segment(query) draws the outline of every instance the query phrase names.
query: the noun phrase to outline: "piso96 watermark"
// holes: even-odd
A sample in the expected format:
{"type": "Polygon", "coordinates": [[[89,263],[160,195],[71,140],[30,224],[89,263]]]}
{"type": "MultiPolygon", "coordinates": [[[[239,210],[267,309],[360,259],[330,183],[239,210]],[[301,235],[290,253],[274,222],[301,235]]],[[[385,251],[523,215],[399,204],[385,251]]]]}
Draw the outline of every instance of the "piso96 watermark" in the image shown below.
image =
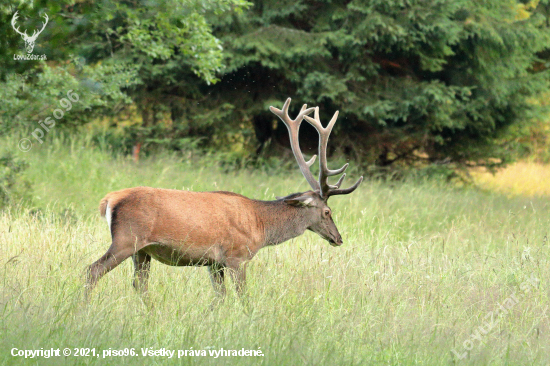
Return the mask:
{"type": "Polygon", "coordinates": [[[216,349],[213,347],[205,347],[205,349],[191,349],[144,348],[123,348],[119,349],[77,348],[22,349],[14,348],[11,349],[11,356],[16,357],[35,359],[41,358],[64,357],[89,357],[96,358],[125,357],[149,357],[172,358],[195,357],[211,357],[215,358],[224,357],[263,357],[264,355],[260,346],[256,349],[226,349],[222,348],[216,349]]]}
{"type": "MultiPolygon", "coordinates": [[[[70,90],[66,93],[67,98],[61,98],[59,101],[60,106],[66,111],[58,108],[53,111],[53,117],[58,120],[62,118],[66,112],[72,109],[72,103],[75,103],[79,101],[79,97],[77,93],[70,90]]],[[[36,128],[31,134],[32,137],[41,144],[43,143],[43,139],[46,133],[50,131],[56,125],[56,121],[52,117],[48,117],[43,120],[40,120],[38,123],[41,127],[36,128]]],[[[19,149],[24,152],[28,152],[32,149],[33,143],[30,138],[22,138],[18,144],[19,149]]]]}

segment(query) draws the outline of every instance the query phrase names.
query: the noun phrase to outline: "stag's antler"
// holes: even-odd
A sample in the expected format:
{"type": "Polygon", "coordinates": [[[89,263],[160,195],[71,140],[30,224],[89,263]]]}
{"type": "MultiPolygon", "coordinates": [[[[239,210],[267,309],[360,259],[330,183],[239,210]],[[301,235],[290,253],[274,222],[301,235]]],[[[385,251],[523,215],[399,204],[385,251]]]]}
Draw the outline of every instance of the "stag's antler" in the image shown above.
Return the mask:
{"type": "Polygon", "coordinates": [[[308,162],[306,162],[300,149],[298,136],[299,134],[299,128],[305,116],[315,110],[312,108],[307,109],[307,104],[303,105],[300,112],[297,117],[293,120],[289,117],[288,112],[289,105],[292,98],[288,98],[284,104],[282,110],[280,110],[271,106],[270,108],[271,112],[278,116],[286,126],[289,132],[291,147],[294,155],[301,171],[313,190],[320,190],[319,184],[314,177],[310,170],[310,166],[314,163],[316,156],[315,154],[308,162]]]}
{"type": "Polygon", "coordinates": [[[333,195],[339,195],[352,193],[361,183],[363,179],[362,175],[353,186],[345,189],[339,189],[346,175],[344,172],[350,164],[346,163],[342,168],[334,170],[328,169],[327,163],[326,150],[329,137],[333,127],[337,119],[339,113],[337,110],[326,128],[323,128],[319,118],[319,108],[315,107],[314,119],[306,115],[305,118],[317,131],[320,137],[319,142],[319,167],[320,165],[319,174],[320,193],[323,198],[327,198],[333,195]],[[335,185],[328,185],[328,177],[340,174],[344,173],[335,185]]]}
{"type": "Polygon", "coordinates": [[[295,120],[291,120],[288,114],[288,110],[291,98],[288,98],[284,105],[282,111],[270,106],[270,110],[280,118],[287,127],[289,131],[291,146],[293,152],[301,171],[313,190],[318,191],[322,197],[326,199],[333,195],[349,194],[357,188],[363,180],[362,175],[359,179],[353,186],[345,189],[339,189],[346,175],[345,172],[335,185],[328,185],[328,177],[343,173],[349,165],[346,163],[342,168],[335,170],[328,169],[327,164],[326,150],[329,136],[338,116],[338,110],[335,114],[326,128],[323,128],[319,118],[319,112],[318,107],[306,109],[308,105],[304,105],[295,120]],[[300,150],[298,137],[300,125],[304,118],[316,129],[320,136],[319,143],[319,164],[320,168],[318,182],[312,175],[310,168],[316,158],[315,154],[307,163],[300,150]],[[306,116],[315,110],[314,118],[306,116]]]}

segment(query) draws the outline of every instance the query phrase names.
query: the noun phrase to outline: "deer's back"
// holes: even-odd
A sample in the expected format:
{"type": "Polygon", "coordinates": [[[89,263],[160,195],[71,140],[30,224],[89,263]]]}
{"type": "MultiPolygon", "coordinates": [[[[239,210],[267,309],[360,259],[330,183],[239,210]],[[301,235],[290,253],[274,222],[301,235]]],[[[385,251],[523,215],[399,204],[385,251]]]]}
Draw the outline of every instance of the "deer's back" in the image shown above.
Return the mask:
{"type": "Polygon", "coordinates": [[[100,203],[100,213],[109,221],[113,238],[120,232],[124,235],[131,235],[147,243],[157,243],[194,249],[199,251],[214,246],[237,249],[243,245],[248,245],[249,249],[259,246],[264,239],[264,233],[255,208],[255,202],[241,195],[229,192],[199,192],[143,187],[137,187],[109,193],[100,203]]]}

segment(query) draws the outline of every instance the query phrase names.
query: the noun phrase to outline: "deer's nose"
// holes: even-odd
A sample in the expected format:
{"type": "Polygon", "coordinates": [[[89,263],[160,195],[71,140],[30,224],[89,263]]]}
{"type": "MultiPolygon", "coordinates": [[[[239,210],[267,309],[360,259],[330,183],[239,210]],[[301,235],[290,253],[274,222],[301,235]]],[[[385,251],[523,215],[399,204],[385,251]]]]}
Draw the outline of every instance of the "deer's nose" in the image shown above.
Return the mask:
{"type": "Polygon", "coordinates": [[[338,234],[339,235],[335,236],[333,240],[329,240],[330,244],[333,246],[339,246],[343,244],[343,242],[342,237],[338,234]]]}

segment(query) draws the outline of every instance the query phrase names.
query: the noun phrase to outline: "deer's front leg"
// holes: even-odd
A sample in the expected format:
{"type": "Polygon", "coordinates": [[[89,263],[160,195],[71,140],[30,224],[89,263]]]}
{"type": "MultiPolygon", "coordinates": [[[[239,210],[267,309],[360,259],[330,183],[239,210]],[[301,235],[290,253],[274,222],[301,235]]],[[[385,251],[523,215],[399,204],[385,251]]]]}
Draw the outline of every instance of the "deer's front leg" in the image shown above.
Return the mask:
{"type": "Polygon", "coordinates": [[[214,290],[216,294],[216,298],[212,304],[211,303],[211,308],[215,307],[215,306],[224,301],[226,290],[224,280],[225,266],[218,264],[214,264],[208,267],[209,271],[210,277],[214,290]]]}
{"type": "Polygon", "coordinates": [[[235,260],[228,262],[228,265],[232,279],[235,285],[236,290],[239,296],[243,299],[246,297],[246,269],[247,261],[235,260]]]}

